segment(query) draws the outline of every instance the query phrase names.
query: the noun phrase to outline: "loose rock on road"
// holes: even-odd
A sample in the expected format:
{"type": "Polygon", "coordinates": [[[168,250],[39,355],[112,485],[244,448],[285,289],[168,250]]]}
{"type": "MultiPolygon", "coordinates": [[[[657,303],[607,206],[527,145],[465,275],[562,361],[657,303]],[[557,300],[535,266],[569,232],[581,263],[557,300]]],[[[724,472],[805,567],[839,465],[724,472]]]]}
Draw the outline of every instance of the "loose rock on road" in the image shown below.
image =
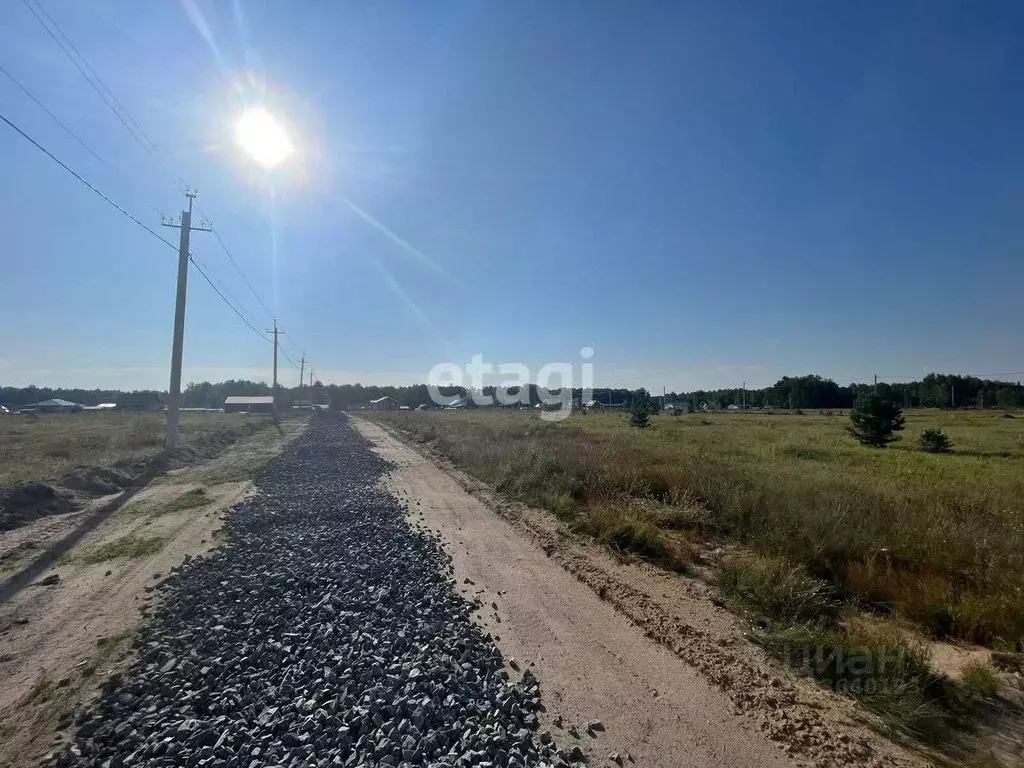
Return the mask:
{"type": "Polygon", "coordinates": [[[568,764],[570,756],[534,739],[540,691],[528,669],[519,683],[509,684],[498,649],[472,623],[469,604],[455,594],[448,557],[433,540],[412,531],[400,503],[377,486],[387,467],[349,427],[342,415],[321,415],[256,478],[261,493],[232,510],[222,534],[223,546],[209,557],[193,560],[176,570],[162,587],[162,602],[141,635],[137,660],[122,680],[109,681],[107,694],[79,717],[76,741],[57,760],[63,766],[209,766],[213,768],[256,768],[262,766],[526,766],[568,764]]]}

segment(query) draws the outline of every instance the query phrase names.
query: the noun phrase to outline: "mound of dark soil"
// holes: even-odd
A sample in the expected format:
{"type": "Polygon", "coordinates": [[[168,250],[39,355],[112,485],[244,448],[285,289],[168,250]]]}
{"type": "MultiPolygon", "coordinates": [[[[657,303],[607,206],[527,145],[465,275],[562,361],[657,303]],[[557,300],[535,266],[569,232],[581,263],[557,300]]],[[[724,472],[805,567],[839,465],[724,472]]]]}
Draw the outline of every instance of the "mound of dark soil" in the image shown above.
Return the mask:
{"type": "Polygon", "coordinates": [[[119,492],[130,485],[133,479],[131,475],[114,469],[99,467],[81,467],[64,477],[61,482],[66,487],[72,490],[95,496],[107,495],[119,492]]]}
{"type": "Polygon", "coordinates": [[[12,530],[44,516],[62,514],[73,511],[76,507],[71,493],[45,483],[27,483],[0,488],[0,531],[12,530]]]}
{"type": "Polygon", "coordinates": [[[265,428],[272,428],[263,421],[246,423],[242,429],[237,431],[227,430],[218,430],[207,433],[196,439],[177,447],[170,458],[169,467],[173,469],[179,468],[210,459],[219,455],[235,443],[265,428]]]}

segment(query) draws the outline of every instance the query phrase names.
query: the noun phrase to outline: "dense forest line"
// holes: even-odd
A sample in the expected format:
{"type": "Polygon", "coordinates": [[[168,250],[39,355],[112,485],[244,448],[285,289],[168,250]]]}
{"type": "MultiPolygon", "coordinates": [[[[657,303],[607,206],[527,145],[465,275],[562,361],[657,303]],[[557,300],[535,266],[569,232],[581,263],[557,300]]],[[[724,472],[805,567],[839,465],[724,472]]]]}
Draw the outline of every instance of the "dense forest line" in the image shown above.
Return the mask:
{"type": "MultiPolygon", "coordinates": [[[[743,390],[739,388],[666,393],[665,403],[686,403],[693,407],[726,408],[731,405],[761,408],[850,408],[861,391],[875,389],[872,381],[841,386],[834,381],[815,374],[795,377],[786,376],[768,388],[743,390]]],[[[935,407],[940,408],[985,407],[1024,408],[1024,387],[1019,383],[981,379],[970,376],[931,373],[919,381],[894,383],[878,381],[877,392],[881,397],[907,407],[935,407]]],[[[285,406],[300,401],[330,402],[334,408],[355,408],[383,396],[390,396],[403,405],[414,407],[432,402],[428,385],[382,386],[355,384],[334,385],[316,382],[312,388],[278,388],[279,401],[285,406]]],[[[125,409],[155,409],[166,401],[167,393],[154,390],[130,391],[33,387],[0,387],[0,404],[21,407],[46,399],[59,398],[87,405],[112,402],[125,409]]],[[[230,380],[218,383],[202,382],[189,384],[183,392],[183,406],[188,407],[221,407],[227,395],[270,395],[272,387],[264,382],[230,380]]],[[[656,408],[661,402],[661,396],[653,396],[644,389],[593,388],[592,398],[606,404],[627,405],[638,401],[650,401],[656,408]]],[[[523,399],[533,405],[542,402],[542,391],[529,384],[523,399]]],[[[441,392],[450,397],[470,395],[464,387],[446,387],[441,392]]],[[[584,393],[575,388],[574,401],[579,402],[584,393]]],[[[485,387],[482,395],[494,395],[494,387],[485,387]]]]}

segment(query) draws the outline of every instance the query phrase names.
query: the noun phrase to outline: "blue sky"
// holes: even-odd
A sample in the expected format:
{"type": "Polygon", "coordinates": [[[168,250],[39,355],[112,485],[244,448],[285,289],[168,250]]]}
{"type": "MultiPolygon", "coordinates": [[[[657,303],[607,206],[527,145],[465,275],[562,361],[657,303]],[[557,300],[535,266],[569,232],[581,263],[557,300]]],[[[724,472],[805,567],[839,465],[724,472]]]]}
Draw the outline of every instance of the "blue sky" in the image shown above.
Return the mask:
{"type": "MultiPolygon", "coordinates": [[[[591,346],[598,385],[678,389],[769,384],[781,375],[817,372],[839,379],[920,375],[930,370],[1003,375],[1024,369],[1020,289],[1024,275],[1020,210],[1024,199],[1024,5],[1013,2],[433,2],[132,2],[128,0],[42,0],[46,9],[157,147],[147,152],[131,136],[22,3],[0,17],[0,63],[103,159],[101,163],[0,74],[1,112],[119,203],[174,242],[178,232],[159,228],[159,213],[176,214],[184,203],[176,179],[200,189],[199,204],[287,335],[285,350],[297,361],[305,348],[319,377],[332,382],[414,383],[440,361],[463,363],[479,352],[489,362],[579,362],[579,348],[591,346]],[[246,103],[261,102],[285,120],[300,151],[272,175],[255,169],[233,142],[232,125],[246,103]]],[[[82,186],[6,126],[0,125],[6,241],[0,263],[0,383],[133,387],[167,387],[176,255],[82,186]]],[[[269,376],[271,351],[193,271],[190,278],[184,380],[269,376]]],[[[271,321],[208,233],[194,233],[193,252],[263,331],[271,321]]],[[[292,384],[299,374],[283,359],[281,381],[292,384]]]]}

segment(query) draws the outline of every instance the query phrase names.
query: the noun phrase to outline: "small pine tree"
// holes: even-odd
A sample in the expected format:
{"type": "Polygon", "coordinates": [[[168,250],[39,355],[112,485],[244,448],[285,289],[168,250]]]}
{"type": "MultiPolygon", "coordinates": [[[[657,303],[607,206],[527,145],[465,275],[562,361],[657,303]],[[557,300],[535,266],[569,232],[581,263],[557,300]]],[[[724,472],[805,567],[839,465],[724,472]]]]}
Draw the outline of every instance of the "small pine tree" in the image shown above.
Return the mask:
{"type": "Polygon", "coordinates": [[[851,426],[846,430],[862,444],[877,447],[884,447],[898,438],[894,433],[903,429],[905,421],[900,407],[894,403],[885,401],[873,393],[865,393],[859,397],[850,412],[851,426]]]}
{"type": "Polygon", "coordinates": [[[949,453],[952,448],[952,443],[949,437],[938,428],[931,428],[924,431],[919,440],[919,445],[922,451],[932,453],[949,453]]]}
{"type": "Polygon", "coordinates": [[[646,403],[636,403],[630,407],[630,424],[635,427],[641,428],[645,428],[649,426],[650,408],[646,403]]]}

